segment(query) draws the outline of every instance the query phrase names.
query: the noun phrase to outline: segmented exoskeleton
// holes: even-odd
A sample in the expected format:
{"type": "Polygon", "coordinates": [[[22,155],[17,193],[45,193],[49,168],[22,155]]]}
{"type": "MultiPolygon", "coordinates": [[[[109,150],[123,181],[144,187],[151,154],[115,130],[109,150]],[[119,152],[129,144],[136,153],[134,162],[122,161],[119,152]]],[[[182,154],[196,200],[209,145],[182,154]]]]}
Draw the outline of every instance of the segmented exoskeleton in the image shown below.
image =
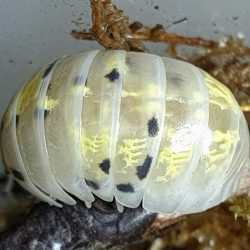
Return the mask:
{"type": "Polygon", "coordinates": [[[144,208],[155,212],[188,214],[205,210],[227,199],[237,188],[246,168],[249,158],[248,152],[249,144],[247,124],[236,101],[228,89],[205,72],[188,63],[145,53],[118,51],[91,51],[61,58],[35,74],[31,80],[23,86],[13,98],[4,116],[1,129],[1,145],[3,158],[7,172],[11,173],[18,183],[40,199],[56,206],[61,206],[60,202],[72,205],[76,202],[70,194],[82,200],[89,206],[94,200],[93,194],[106,201],[112,201],[114,196],[118,204],[128,207],[135,208],[142,202],[144,208]]]}

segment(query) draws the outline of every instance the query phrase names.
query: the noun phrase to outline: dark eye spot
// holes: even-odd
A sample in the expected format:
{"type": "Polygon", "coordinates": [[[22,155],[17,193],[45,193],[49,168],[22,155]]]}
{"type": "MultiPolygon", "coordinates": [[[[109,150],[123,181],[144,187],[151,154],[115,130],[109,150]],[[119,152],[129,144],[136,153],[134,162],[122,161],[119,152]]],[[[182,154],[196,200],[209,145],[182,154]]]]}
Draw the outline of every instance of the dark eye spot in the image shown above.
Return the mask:
{"type": "Polygon", "coordinates": [[[25,181],[25,180],[22,174],[18,171],[14,169],[11,170],[11,171],[14,177],[19,180],[21,181],[25,181]]]}
{"type": "Polygon", "coordinates": [[[19,115],[16,115],[16,127],[18,125],[19,121],[19,115]]]}
{"type": "Polygon", "coordinates": [[[99,185],[95,182],[91,180],[87,180],[85,179],[87,185],[95,190],[98,190],[99,189],[99,185]]]}
{"type": "Polygon", "coordinates": [[[137,166],[137,173],[136,173],[139,179],[142,180],[146,177],[148,173],[152,162],[152,157],[148,155],[147,155],[144,161],[144,162],[141,166],[137,166]]]}
{"type": "Polygon", "coordinates": [[[134,191],[134,186],[133,188],[132,184],[128,183],[126,184],[117,184],[116,186],[117,190],[118,190],[125,193],[133,193],[134,191]]]}
{"type": "Polygon", "coordinates": [[[158,122],[156,118],[154,116],[153,118],[149,120],[147,125],[148,127],[148,135],[151,137],[157,136],[157,135],[159,131],[158,122]]]}
{"type": "Polygon", "coordinates": [[[109,174],[110,164],[110,160],[109,159],[105,159],[102,163],[99,164],[99,166],[104,173],[109,174]]]}
{"type": "Polygon", "coordinates": [[[119,73],[117,69],[115,67],[111,72],[105,75],[106,79],[107,78],[112,82],[113,82],[118,79],[119,79],[119,73]]]}

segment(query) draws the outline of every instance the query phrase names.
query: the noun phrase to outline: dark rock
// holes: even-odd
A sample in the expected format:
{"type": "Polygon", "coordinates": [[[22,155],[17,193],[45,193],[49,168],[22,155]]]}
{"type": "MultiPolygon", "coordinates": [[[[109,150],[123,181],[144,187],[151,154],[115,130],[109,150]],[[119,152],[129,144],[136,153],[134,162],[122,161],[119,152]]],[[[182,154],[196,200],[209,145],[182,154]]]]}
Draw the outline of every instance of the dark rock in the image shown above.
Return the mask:
{"type": "Polygon", "coordinates": [[[146,240],[146,232],[148,228],[156,220],[157,214],[146,211],[140,207],[136,209],[125,208],[123,213],[119,213],[114,202],[108,203],[97,199],[94,203],[91,209],[87,209],[82,201],[78,201],[76,206],[68,206],[66,205],[62,208],[52,207],[44,203],[40,203],[35,206],[27,217],[2,237],[0,244],[0,249],[10,250],[26,249],[46,250],[53,249],[83,249],[87,250],[94,249],[122,249],[127,245],[142,242],[146,240]]]}

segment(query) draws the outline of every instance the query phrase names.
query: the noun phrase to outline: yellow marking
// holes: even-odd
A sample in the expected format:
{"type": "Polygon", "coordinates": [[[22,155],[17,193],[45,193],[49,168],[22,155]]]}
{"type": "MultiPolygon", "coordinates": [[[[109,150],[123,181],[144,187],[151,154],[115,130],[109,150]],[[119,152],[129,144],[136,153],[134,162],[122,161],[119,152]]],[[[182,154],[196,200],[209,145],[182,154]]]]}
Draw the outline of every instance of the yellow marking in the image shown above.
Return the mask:
{"type": "Polygon", "coordinates": [[[90,88],[85,86],[84,85],[83,95],[84,97],[88,97],[92,95],[93,94],[90,88]]]}
{"type": "MultiPolygon", "coordinates": [[[[104,159],[107,158],[108,153],[107,152],[108,138],[107,134],[103,133],[102,135],[96,135],[88,137],[86,135],[81,137],[81,144],[82,154],[84,161],[84,165],[88,179],[93,179],[98,180],[104,176],[106,174],[99,168],[98,164],[104,159]],[[90,154],[94,154],[94,156],[92,155],[88,155],[90,154]]],[[[72,123],[68,125],[68,132],[71,137],[75,139],[73,140],[77,143],[78,142],[74,140],[78,140],[79,132],[78,127],[72,123]]]]}
{"type": "Polygon", "coordinates": [[[48,110],[52,110],[58,105],[59,101],[58,99],[53,99],[48,96],[46,96],[44,104],[44,109],[48,110]]]}
{"type": "Polygon", "coordinates": [[[183,152],[175,153],[169,147],[165,147],[159,154],[157,163],[156,168],[160,169],[160,166],[163,166],[166,170],[165,169],[165,174],[156,178],[156,182],[166,182],[171,179],[178,175],[182,167],[188,163],[192,155],[192,147],[188,150],[183,152]]]}
{"type": "Polygon", "coordinates": [[[128,91],[124,89],[122,91],[122,96],[123,98],[130,97],[141,97],[154,100],[159,100],[157,99],[160,93],[161,93],[161,89],[159,85],[151,82],[147,82],[143,85],[146,86],[140,91],[128,91]]]}
{"type": "Polygon", "coordinates": [[[145,154],[145,150],[147,146],[147,140],[146,138],[140,139],[135,138],[133,139],[123,139],[121,145],[118,146],[118,153],[120,156],[121,154],[123,158],[122,158],[126,163],[125,167],[122,169],[125,169],[129,167],[131,167],[138,163],[140,156],[144,155],[145,154]]]}
{"type": "Polygon", "coordinates": [[[86,177],[90,179],[100,180],[105,174],[99,167],[99,163],[101,163],[106,157],[107,159],[108,151],[109,137],[107,133],[102,133],[101,135],[95,134],[97,135],[88,136],[87,137],[85,133],[81,138],[81,143],[82,155],[84,160],[84,164],[86,171],[87,176],[86,177]]]}
{"type": "Polygon", "coordinates": [[[109,56],[105,58],[104,71],[105,72],[109,73],[108,70],[112,70],[113,68],[117,68],[117,57],[113,56],[109,56]]]}
{"type": "MultiPolygon", "coordinates": [[[[217,171],[219,167],[225,166],[225,161],[230,153],[231,148],[233,144],[237,143],[239,139],[239,134],[235,131],[228,131],[224,133],[218,130],[214,130],[216,131],[212,131],[212,141],[209,150],[208,154],[204,156],[205,168],[205,173],[210,174],[215,171],[217,171]]],[[[227,87],[222,84],[208,74],[204,72],[204,79],[207,85],[210,97],[209,104],[214,104],[218,106],[223,110],[230,110],[237,109],[237,104],[227,87]]]]}
{"type": "Polygon", "coordinates": [[[19,114],[23,113],[26,107],[29,106],[33,99],[35,99],[38,95],[40,88],[40,87],[42,76],[41,72],[40,72],[36,74],[35,74],[31,80],[26,84],[19,98],[18,104],[17,107],[17,113],[19,114]]]}
{"type": "Polygon", "coordinates": [[[84,133],[81,137],[81,146],[83,154],[83,156],[84,156],[89,152],[94,154],[102,150],[103,151],[105,151],[107,149],[108,141],[108,136],[104,134],[98,135],[98,134],[90,136],[88,136],[85,134],[84,133]]]}
{"type": "Polygon", "coordinates": [[[91,89],[90,88],[90,87],[78,85],[73,85],[73,87],[71,89],[72,93],[74,94],[76,91],[78,95],[79,94],[83,93],[83,97],[88,97],[92,95],[93,94],[91,89]]]}
{"type": "Polygon", "coordinates": [[[247,95],[247,97],[237,98],[237,100],[240,106],[241,110],[245,112],[249,112],[250,110],[250,99],[247,95]]]}
{"type": "Polygon", "coordinates": [[[125,91],[127,90],[122,90],[122,95],[120,95],[124,98],[129,97],[136,97],[141,94],[138,94],[140,93],[125,91]]]}
{"type": "Polygon", "coordinates": [[[151,119],[155,114],[159,113],[159,109],[160,111],[162,107],[162,104],[158,101],[160,100],[147,100],[146,105],[145,103],[141,103],[138,105],[133,106],[132,111],[134,112],[138,112],[139,115],[143,114],[149,118],[147,119],[151,119]]]}
{"type": "Polygon", "coordinates": [[[117,55],[110,55],[107,57],[105,57],[104,70],[105,74],[107,74],[115,68],[117,69],[120,74],[119,70],[120,72],[121,70],[121,68],[119,68],[120,64],[118,63],[120,59],[120,55],[118,58],[117,55]]]}
{"type": "Polygon", "coordinates": [[[205,163],[205,167],[206,167],[205,171],[206,173],[210,173],[215,171],[222,166],[222,162],[218,162],[221,161],[227,158],[230,152],[232,145],[237,143],[239,139],[238,133],[235,131],[228,131],[225,133],[220,132],[222,131],[217,130],[213,132],[212,136],[212,141],[211,145],[215,146],[211,149],[210,149],[208,153],[205,157],[206,158],[205,163]]]}
{"type": "Polygon", "coordinates": [[[210,98],[209,102],[219,106],[222,110],[228,109],[232,109],[236,104],[234,101],[233,97],[230,93],[227,87],[223,85],[218,81],[208,74],[206,73],[204,73],[204,79],[207,85],[209,93],[210,98]]]}

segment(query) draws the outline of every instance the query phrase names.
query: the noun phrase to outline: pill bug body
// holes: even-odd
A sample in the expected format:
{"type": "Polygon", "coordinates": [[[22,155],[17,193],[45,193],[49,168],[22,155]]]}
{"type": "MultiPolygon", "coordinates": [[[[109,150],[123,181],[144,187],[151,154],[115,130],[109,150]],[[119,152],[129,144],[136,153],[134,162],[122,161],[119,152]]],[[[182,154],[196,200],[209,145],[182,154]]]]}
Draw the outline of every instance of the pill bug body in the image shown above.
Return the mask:
{"type": "Polygon", "coordinates": [[[107,201],[112,201],[114,197],[119,205],[136,208],[142,202],[144,208],[155,212],[188,214],[205,210],[222,202],[236,191],[249,161],[249,142],[247,125],[237,103],[229,90],[206,73],[192,65],[185,62],[143,53],[119,51],[91,51],[61,58],[35,74],[32,79],[21,88],[13,98],[2,120],[1,133],[1,151],[7,172],[11,173],[18,183],[40,199],[54,205],[59,206],[63,203],[75,205],[74,195],[90,206],[94,199],[93,194],[107,201]]]}

